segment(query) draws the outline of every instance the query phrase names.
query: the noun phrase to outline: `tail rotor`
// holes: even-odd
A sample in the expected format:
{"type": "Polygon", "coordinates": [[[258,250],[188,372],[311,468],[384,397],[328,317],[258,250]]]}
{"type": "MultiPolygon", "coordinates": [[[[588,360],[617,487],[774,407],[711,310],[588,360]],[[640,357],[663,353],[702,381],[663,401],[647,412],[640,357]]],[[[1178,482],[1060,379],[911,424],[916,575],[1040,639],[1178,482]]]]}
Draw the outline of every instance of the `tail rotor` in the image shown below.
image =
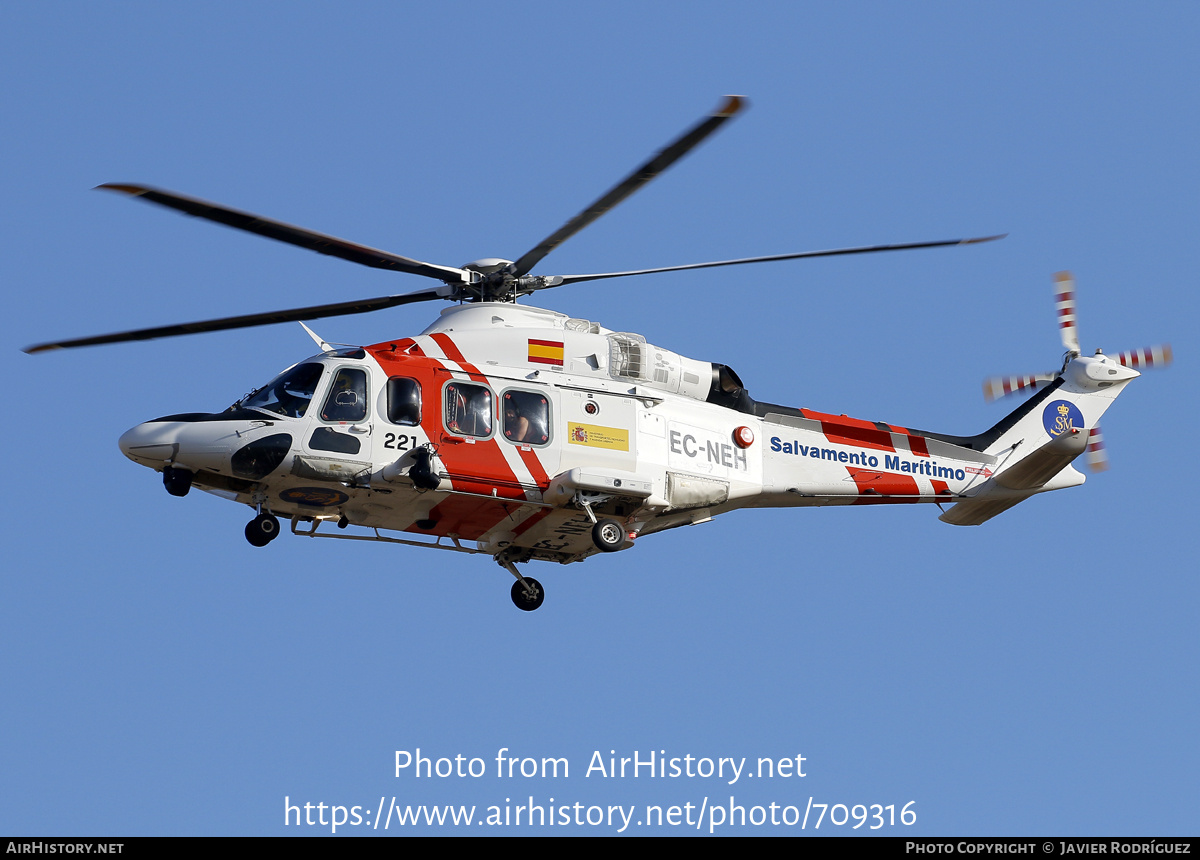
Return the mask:
{"type": "MultiPolygon", "coordinates": [[[[1065,354],[1062,368],[1057,372],[1022,376],[989,377],[983,384],[985,398],[990,401],[1020,393],[1031,393],[1059,379],[1073,359],[1081,355],[1076,314],[1076,290],[1074,278],[1069,272],[1059,272],[1054,275],[1054,294],[1058,327],[1065,354]]],[[[1160,344],[1147,348],[1117,353],[1113,358],[1122,365],[1140,371],[1148,368],[1168,366],[1173,360],[1170,344],[1160,344]]],[[[1108,458],[1100,426],[1094,426],[1089,432],[1087,451],[1088,467],[1094,472],[1108,470],[1108,458]]]]}

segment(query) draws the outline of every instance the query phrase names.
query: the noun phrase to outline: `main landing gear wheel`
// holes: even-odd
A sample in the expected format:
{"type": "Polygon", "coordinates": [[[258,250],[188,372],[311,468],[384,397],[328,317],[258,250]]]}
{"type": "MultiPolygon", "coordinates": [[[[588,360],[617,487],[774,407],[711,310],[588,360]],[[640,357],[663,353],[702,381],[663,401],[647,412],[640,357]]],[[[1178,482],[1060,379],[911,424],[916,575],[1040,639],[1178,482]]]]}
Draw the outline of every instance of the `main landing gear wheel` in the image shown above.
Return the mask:
{"type": "Polygon", "coordinates": [[[595,545],[599,550],[606,552],[613,552],[622,548],[626,539],[626,534],[622,525],[614,519],[604,519],[595,523],[592,530],[592,538],[595,545]]]}
{"type": "Polygon", "coordinates": [[[278,519],[270,513],[262,512],[245,526],[245,537],[252,546],[259,547],[265,546],[277,537],[280,531],[280,524],[278,519]]]}
{"type": "Polygon", "coordinates": [[[511,595],[514,605],[524,611],[533,611],[542,605],[545,594],[544,590],[539,581],[531,577],[524,576],[524,583],[519,580],[514,583],[511,590],[511,595]]]}

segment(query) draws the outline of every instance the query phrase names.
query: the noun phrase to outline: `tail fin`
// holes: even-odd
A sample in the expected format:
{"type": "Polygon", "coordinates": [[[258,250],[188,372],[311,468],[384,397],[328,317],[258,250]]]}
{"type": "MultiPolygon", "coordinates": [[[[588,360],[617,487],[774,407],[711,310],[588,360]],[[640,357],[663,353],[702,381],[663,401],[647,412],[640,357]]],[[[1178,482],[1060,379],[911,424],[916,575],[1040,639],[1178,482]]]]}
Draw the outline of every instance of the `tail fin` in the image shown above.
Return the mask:
{"type": "Polygon", "coordinates": [[[1089,431],[1097,425],[1101,417],[1129,381],[1140,375],[1137,371],[1123,365],[1114,357],[1099,354],[1088,357],[1075,357],[1066,366],[1057,384],[1050,386],[1036,398],[1038,405],[1024,413],[1009,427],[1003,429],[985,449],[986,453],[1002,457],[1011,450],[1019,461],[1038,448],[1057,440],[1070,430],[1089,431]]]}

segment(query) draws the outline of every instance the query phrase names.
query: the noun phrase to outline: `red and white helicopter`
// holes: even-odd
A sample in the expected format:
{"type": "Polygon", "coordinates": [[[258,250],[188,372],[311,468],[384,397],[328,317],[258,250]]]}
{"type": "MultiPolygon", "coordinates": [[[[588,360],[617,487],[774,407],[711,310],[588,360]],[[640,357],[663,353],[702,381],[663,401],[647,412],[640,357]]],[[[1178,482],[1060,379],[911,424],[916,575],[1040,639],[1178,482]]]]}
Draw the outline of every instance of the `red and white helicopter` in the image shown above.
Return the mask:
{"type": "Polygon", "coordinates": [[[125,183],[101,186],[196,216],[361,264],[430,278],[442,283],[417,292],[34,345],[26,353],[354,314],[435,299],[457,302],[419,335],[365,346],[333,348],[305,326],[322,351],[288,369],[223,412],[170,415],[138,425],[121,436],[120,447],[130,459],[162,473],[167,492],[184,497],[192,486],[254,508],[256,515],[244,530],[251,545],[264,546],[279,534],[281,517],[300,535],[389,542],[490,555],[513,576],[512,599],[524,611],[542,605],[544,588],[516,566],[531,559],[566,563],[629,547],[639,537],[749,507],[938,503],[945,522],[966,526],[982,523],[1034,494],[1084,482],[1070,464],[1086,447],[1101,415],[1142,366],[1169,361],[1169,348],[1082,357],[1075,333],[1073,287],[1060,280],[1060,318],[1066,355],[1059,372],[989,382],[989,395],[1042,388],[991,429],[967,438],[754,401],[732,368],[683,356],[593,322],[514,303],[517,298],[550,287],[608,278],[760,262],[978,243],[1000,236],[807,252],[601,274],[540,276],[529,273],[551,251],[662,172],[743,108],[743,99],[731,98],[518,260],[482,259],[457,268],[426,263],[173,193],[125,183]]]}

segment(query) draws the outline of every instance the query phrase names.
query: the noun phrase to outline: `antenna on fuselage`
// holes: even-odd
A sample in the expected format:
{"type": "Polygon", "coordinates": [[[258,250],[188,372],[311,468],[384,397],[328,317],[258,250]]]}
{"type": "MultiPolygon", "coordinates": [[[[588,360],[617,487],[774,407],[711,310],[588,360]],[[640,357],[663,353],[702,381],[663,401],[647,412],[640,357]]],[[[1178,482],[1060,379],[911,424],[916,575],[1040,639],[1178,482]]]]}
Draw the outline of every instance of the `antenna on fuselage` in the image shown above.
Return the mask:
{"type": "Polygon", "coordinates": [[[333,348],[330,344],[326,342],[303,322],[298,322],[319,347],[322,352],[327,352],[332,350],[333,348]]]}

